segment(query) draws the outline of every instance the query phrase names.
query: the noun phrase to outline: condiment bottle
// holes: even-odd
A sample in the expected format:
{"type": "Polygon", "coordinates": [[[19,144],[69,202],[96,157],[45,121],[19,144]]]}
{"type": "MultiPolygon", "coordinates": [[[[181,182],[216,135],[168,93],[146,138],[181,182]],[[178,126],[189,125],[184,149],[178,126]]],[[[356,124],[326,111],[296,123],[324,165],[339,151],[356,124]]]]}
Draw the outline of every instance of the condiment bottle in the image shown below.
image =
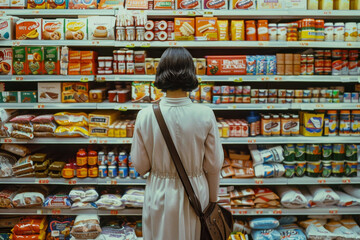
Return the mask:
{"type": "Polygon", "coordinates": [[[292,126],[291,131],[291,135],[294,136],[298,136],[300,133],[300,124],[299,115],[295,114],[293,114],[292,117],[291,124],[292,126]]]}
{"type": "Polygon", "coordinates": [[[82,166],[87,165],[88,160],[87,153],[85,150],[86,149],[80,149],[77,153],[76,162],[77,166],[82,166]]]}
{"type": "Polygon", "coordinates": [[[257,117],[253,111],[251,111],[250,114],[251,115],[247,117],[247,119],[249,126],[249,135],[252,136],[256,136],[257,134],[256,135],[257,129],[257,117]]]}
{"type": "Polygon", "coordinates": [[[93,151],[89,151],[88,154],[88,165],[93,166],[93,165],[97,165],[98,160],[98,156],[97,152],[92,150],[93,151]]]}
{"type": "Polygon", "coordinates": [[[283,115],[281,119],[281,135],[284,136],[290,136],[291,134],[291,129],[292,127],[290,117],[289,115],[283,115]]]}
{"type": "Polygon", "coordinates": [[[272,126],[271,119],[269,115],[263,115],[261,121],[261,134],[264,136],[271,136],[272,130],[272,126]]]}
{"type": "Polygon", "coordinates": [[[273,116],[272,114],[271,125],[271,132],[272,136],[280,136],[281,127],[280,118],[278,114],[274,114],[273,116]]]}

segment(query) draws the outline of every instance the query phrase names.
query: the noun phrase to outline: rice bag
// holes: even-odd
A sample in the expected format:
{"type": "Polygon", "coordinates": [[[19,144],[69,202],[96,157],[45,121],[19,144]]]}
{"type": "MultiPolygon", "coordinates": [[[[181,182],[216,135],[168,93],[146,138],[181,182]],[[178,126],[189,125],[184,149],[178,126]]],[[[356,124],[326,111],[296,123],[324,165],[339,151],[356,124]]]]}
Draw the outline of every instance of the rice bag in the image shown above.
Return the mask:
{"type": "Polygon", "coordinates": [[[314,185],[316,186],[308,186],[308,188],[310,192],[313,197],[313,201],[316,205],[317,206],[321,207],[335,205],[338,203],[340,199],[338,194],[335,193],[330,187],[324,186],[318,186],[314,185]]]}
{"type": "Polygon", "coordinates": [[[342,225],[356,233],[356,234],[360,235],[360,228],[356,222],[355,222],[353,218],[347,218],[345,219],[341,219],[340,221],[342,225]]]}
{"type": "Polygon", "coordinates": [[[273,229],[268,229],[264,230],[252,230],[251,235],[253,239],[260,240],[280,240],[281,238],[280,234],[277,230],[273,229]]]}
{"type": "Polygon", "coordinates": [[[89,187],[89,186],[87,187],[75,187],[70,191],[69,196],[73,202],[94,202],[98,199],[99,195],[95,189],[94,187],[89,187]]]}
{"type": "Polygon", "coordinates": [[[316,226],[312,224],[310,224],[306,229],[306,235],[308,240],[330,240],[335,239],[335,236],[330,232],[322,226],[316,226]]]}
{"type": "Polygon", "coordinates": [[[91,202],[92,203],[84,202],[76,202],[71,205],[71,210],[82,210],[89,209],[87,210],[97,209],[97,205],[96,204],[91,202]]]}
{"type": "Polygon", "coordinates": [[[306,207],[307,203],[307,201],[305,197],[296,186],[277,186],[276,189],[277,192],[280,197],[282,205],[287,208],[294,208],[292,209],[298,208],[302,208],[306,207]]]}
{"type": "Polygon", "coordinates": [[[341,187],[344,192],[350,195],[360,199],[360,188],[359,186],[349,185],[342,185],[341,187]]]}
{"type": "Polygon", "coordinates": [[[347,240],[360,239],[360,236],[359,236],[351,230],[343,226],[342,225],[340,222],[332,221],[330,222],[329,222],[325,225],[325,229],[329,230],[331,232],[335,235],[337,240],[347,240]]]}
{"type": "Polygon", "coordinates": [[[35,119],[35,115],[28,114],[30,115],[19,115],[11,119],[9,122],[14,123],[16,123],[29,124],[34,117],[35,119]]]}
{"type": "Polygon", "coordinates": [[[259,218],[253,219],[249,221],[249,225],[251,229],[274,229],[278,227],[279,225],[279,221],[274,218],[270,217],[265,217],[267,218],[259,218]]]}
{"type": "Polygon", "coordinates": [[[306,236],[305,235],[301,229],[295,224],[290,224],[286,225],[282,225],[277,229],[279,232],[281,236],[281,239],[292,240],[307,240],[306,236]]]}
{"type": "Polygon", "coordinates": [[[343,192],[339,191],[335,191],[335,192],[340,198],[340,199],[337,205],[340,207],[344,207],[355,206],[360,205],[360,199],[357,198],[343,192]]]}
{"type": "Polygon", "coordinates": [[[100,199],[95,202],[95,203],[99,209],[110,209],[108,210],[117,209],[124,209],[125,207],[125,206],[122,201],[121,196],[117,194],[103,194],[100,198],[100,199]]]}
{"type": "Polygon", "coordinates": [[[128,189],[124,195],[123,194],[122,200],[127,207],[142,208],[144,201],[144,193],[145,193],[144,189],[128,189]]]}
{"type": "Polygon", "coordinates": [[[89,122],[88,116],[87,114],[82,112],[78,113],[60,112],[55,114],[54,113],[54,118],[57,124],[61,125],[62,126],[76,126],[81,127],[88,126],[89,122]]]}

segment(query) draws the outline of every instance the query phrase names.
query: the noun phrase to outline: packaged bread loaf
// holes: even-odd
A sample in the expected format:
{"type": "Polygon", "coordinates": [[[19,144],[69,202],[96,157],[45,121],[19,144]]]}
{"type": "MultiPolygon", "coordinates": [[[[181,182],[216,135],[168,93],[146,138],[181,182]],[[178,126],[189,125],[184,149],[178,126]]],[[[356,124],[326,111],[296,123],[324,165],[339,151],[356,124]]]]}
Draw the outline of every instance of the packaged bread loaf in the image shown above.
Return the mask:
{"type": "Polygon", "coordinates": [[[9,152],[19,156],[24,157],[28,154],[32,153],[31,152],[29,148],[23,145],[13,144],[2,144],[1,147],[1,149],[9,152]]]}

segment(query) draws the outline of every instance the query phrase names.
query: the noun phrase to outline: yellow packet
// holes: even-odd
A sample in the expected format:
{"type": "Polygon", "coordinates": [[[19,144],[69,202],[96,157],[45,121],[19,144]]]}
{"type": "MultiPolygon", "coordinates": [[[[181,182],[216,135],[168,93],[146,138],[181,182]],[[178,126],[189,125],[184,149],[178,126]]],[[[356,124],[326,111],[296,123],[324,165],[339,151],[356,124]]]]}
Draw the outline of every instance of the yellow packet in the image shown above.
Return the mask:
{"type": "Polygon", "coordinates": [[[229,21],[227,20],[217,20],[218,30],[218,37],[219,41],[228,41],[229,39],[229,21]]]}
{"type": "Polygon", "coordinates": [[[303,118],[302,120],[303,124],[302,126],[303,130],[302,131],[304,136],[322,136],[323,132],[324,116],[324,114],[308,113],[304,113],[302,114],[303,118]]]}
{"type": "Polygon", "coordinates": [[[245,39],[245,35],[244,20],[232,20],[231,23],[231,40],[234,41],[244,41],[245,39]]]}

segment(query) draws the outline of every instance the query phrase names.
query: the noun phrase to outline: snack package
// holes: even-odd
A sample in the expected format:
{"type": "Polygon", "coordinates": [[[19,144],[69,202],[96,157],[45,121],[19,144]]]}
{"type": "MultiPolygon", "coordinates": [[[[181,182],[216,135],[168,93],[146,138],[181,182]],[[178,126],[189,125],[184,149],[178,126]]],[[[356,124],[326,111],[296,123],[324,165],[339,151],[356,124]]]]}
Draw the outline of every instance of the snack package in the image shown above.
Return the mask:
{"type": "Polygon", "coordinates": [[[151,102],[156,102],[160,101],[162,97],[166,96],[166,92],[163,92],[159,89],[154,86],[154,83],[151,83],[151,102]]]}
{"type": "Polygon", "coordinates": [[[116,18],[111,16],[102,16],[100,19],[97,15],[93,17],[88,17],[88,32],[89,40],[99,39],[102,40],[114,40],[115,38],[114,34],[115,32],[115,24],[116,18]]]}
{"type": "Polygon", "coordinates": [[[286,225],[282,225],[277,229],[279,232],[281,236],[281,239],[296,240],[307,240],[306,236],[300,228],[295,224],[288,224],[286,225]]]}
{"type": "Polygon", "coordinates": [[[244,55],[237,55],[239,56],[233,55],[235,56],[206,56],[207,62],[207,75],[246,75],[246,56],[244,55]]]}
{"type": "Polygon", "coordinates": [[[283,149],[281,146],[277,146],[272,148],[262,150],[260,151],[255,149],[250,151],[252,158],[254,166],[258,165],[258,164],[274,162],[275,163],[281,163],[284,159],[283,149]]]}
{"type": "Polygon", "coordinates": [[[60,52],[59,47],[44,47],[44,74],[53,75],[59,75],[60,73],[60,62],[59,58],[60,56],[60,52]]]}
{"type": "Polygon", "coordinates": [[[154,0],[154,5],[153,9],[156,10],[174,10],[175,8],[175,0],[154,0]]]}
{"type": "Polygon", "coordinates": [[[90,135],[88,127],[70,126],[59,126],[55,131],[55,136],[58,137],[74,137],[72,138],[79,137],[89,137],[90,135]]]}
{"type": "Polygon", "coordinates": [[[257,9],[282,9],[283,7],[283,0],[276,0],[272,1],[262,0],[258,0],[257,3],[257,9]]]}
{"type": "Polygon", "coordinates": [[[227,20],[217,20],[218,37],[218,40],[221,41],[228,41],[229,39],[229,21],[227,20]]]}
{"type": "Polygon", "coordinates": [[[320,113],[309,113],[300,111],[300,130],[302,135],[307,136],[322,136],[323,130],[324,118],[324,114],[320,113]]]}
{"type": "Polygon", "coordinates": [[[17,217],[12,216],[6,217],[8,216],[3,216],[0,220],[0,228],[6,228],[10,229],[12,228],[20,221],[20,217],[19,216],[17,217]]]}
{"type": "Polygon", "coordinates": [[[3,17],[1,18],[0,19],[0,40],[13,40],[15,37],[15,30],[14,32],[16,22],[18,21],[18,18],[14,17],[3,17]]]}
{"type": "Polygon", "coordinates": [[[43,206],[46,208],[55,208],[59,209],[64,208],[70,208],[71,206],[71,202],[69,196],[63,193],[59,193],[59,194],[48,196],[45,200],[43,206]]]}
{"type": "Polygon", "coordinates": [[[211,103],[212,95],[211,89],[212,89],[213,84],[211,84],[201,83],[200,86],[200,98],[202,103],[211,103]]]}
{"type": "Polygon", "coordinates": [[[245,27],[244,20],[231,20],[231,40],[234,41],[245,41],[245,27]]]}
{"type": "Polygon", "coordinates": [[[88,22],[87,18],[80,18],[78,19],[65,19],[65,40],[87,40],[88,38],[87,34],[88,32],[88,22]]]}
{"type": "MultiPolygon", "coordinates": [[[[135,1],[126,1],[126,9],[131,10],[147,10],[149,8],[148,4],[148,0],[139,0],[135,1]]],[[[153,0],[151,1],[153,4],[153,0]]]]}
{"type": "Polygon", "coordinates": [[[41,124],[52,123],[54,120],[54,115],[50,114],[44,114],[46,115],[41,115],[37,116],[32,119],[31,118],[31,123],[36,123],[41,124]]]}
{"type": "Polygon", "coordinates": [[[62,102],[65,103],[76,103],[81,102],[79,103],[85,102],[89,102],[89,92],[88,83],[83,83],[81,82],[75,83],[69,82],[71,83],[62,83],[62,102]]]}
{"type": "Polygon", "coordinates": [[[151,99],[150,94],[150,83],[148,82],[133,82],[132,85],[132,95],[131,93],[132,98],[132,102],[137,103],[150,102],[151,99]]]}
{"type": "Polygon", "coordinates": [[[280,240],[280,234],[277,230],[273,229],[267,229],[265,230],[252,230],[251,235],[253,239],[260,240],[280,240]]]}
{"type": "Polygon", "coordinates": [[[204,10],[209,9],[215,9],[213,10],[219,9],[223,9],[227,10],[228,8],[228,0],[203,0],[203,8],[204,10]]]}
{"type": "Polygon", "coordinates": [[[15,234],[18,235],[28,235],[39,234],[44,231],[46,230],[47,226],[46,217],[41,217],[39,216],[33,217],[28,216],[20,220],[20,222],[15,225],[11,231],[15,234]]]}
{"type": "Polygon", "coordinates": [[[36,0],[37,1],[33,0],[27,0],[27,9],[45,9],[46,7],[46,0],[38,0],[40,1],[36,0]]]}
{"type": "Polygon", "coordinates": [[[42,39],[45,40],[64,40],[64,23],[65,19],[61,18],[57,19],[43,19],[42,26],[42,39]]]}
{"type": "Polygon", "coordinates": [[[118,210],[126,208],[122,201],[121,196],[117,194],[103,194],[100,198],[100,199],[95,202],[95,203],[99,209],[106,209],[111,210],[115,209],[118,210]]]}
{"type": "Polygon", "coordinates": [[[230,0],[230,10],[239,10],[237,9],[244,10],[255,10],[256,8],[256,4],[255,0],[230,0]]]}
{"type": "Polygon", "coordinates": [[[130,189],[126,191],[122,198],[122,199],[124,203],[127,207],[142,208],[144,200],[144,193],[145,193],[144,189],[130,189]]]}
{"type": "Polygon", "coordinates": [[[19,19],[16,23],[16,40],[41,40],[42,38],[42,19],[38,18],[36,19],[19,19]]]}
{"type": "Polygon", "coordinates": [[[201,0],[176,0],[177,3],[176,4],[177,9],[184,9],[188,10],[193,9],[201,9],[201,0]]]}
{"type": "Polygon", "coordinates": [[[13,130],[17,130],[26,132],[31,133],[34,131],[33,125],[31,124],[27,124],[15,123],[10,124],[12,125],[13,130]]]}
{"type": "Polygon", "coordinates": [[[17,46],[12,48],[13,50],[13,74],[16,75],[27,75],[28,73],[28,67],[26,55],[26,47],[21,47],[17,46]]]}
{"type": "Polygon", "coordinates": [[[66,9],[67,7],[68,0],[46,0],[46,8],[49,9],[66,9]]]}
{"type": "Polygon", "coordinates": [[[357,198],[347,194],[341,191],[335,191],[335,192],[340,198],[340,199],[337,205],[340,207],[344,207],[355,206],[360,205],[360,199],[357,198]]]}
{"type": "Polygon", "coordinates": [[[341,187],[344,192],[352,196],[360,199],[360,187],[352,185],[342,185],[341,187]]]}
{"type": "Polygon", "coordinates": [[[346,228],[351,230],[357,234],[360,235],[360,228],[356,222],[352,217],[348,218],[342,219],[340,221],[342,225],[346,227],[346,228]]]}
{"type": "Polygon", "coordinates": [[[329,222],[323,226],[337,237],[337,239],[343,239],[345,240],[350,239],[359,239],[360,238],[356,233],[342,225],[340,222],[332,221],[329,222]]]}
{"type": "Polygon", "coordinates": [[[95,189],[94,187],[75,187],[70,191],[69,195],[70,199],[74,202],[94,202],[98,199],[99,195],[95,189]]]}
{"type": "Polygon", "coordinates": [[[334,192],[330,187],[324,186],[310,186],[309,184],[308,188],[313,197],[313,201],[316,205],[317,207],[321,207],[334,205],[338,203],[340,199],[339,195],[334,192]]]}
{"type": "MultiPolygon", "coordinates": [[[[12,66],[13,52],[11,48],[0,48],[0,75],[8,75],[12,74],[12,66]]],[[[1,22],[0,25],[1,27],[1,22]]],[[[1,36],[3,36],[2,34],[1,36]]]]}
{"type": "Polygon", "coordinates": [[[59,113],[54,114],[54,120],[55,120],[57,124],[64,126],[88,126],[89,122],[88,116],[87,114],[82,112],[78,113],[63,112],[59,112],[59,113]]]}
{"type": "Polygon", "coordinates": [[[9,154],[2,152],[0,154],[0,178],[10,177],[14,174],[13,173],[12,167],[15,162],[16,162],[16,158],[13,156],[9,154]]]}
{"type": "Polygon", "coordinates": [[[56,129],[56,124],[52,123],[48,123],[42,124],[34,123],[33,126],[34,132],[49,132],[54,133],[56,129]]]}
{"type": "Polygon", "coordinates": [[[28,64],[29,74],[32,75],[39,75],[43,74],[43,66],[44,62],[43,55],[44,55],[43,48],[41,47],[27,47],[27,52],[26,56],[28,64]]]}
{"type": "Polygon", "coordinates": [[[49,223],[47,239],[52,240],[70,240],[71,236],[70,235],[70,230],[74,223],[75,217],[65,216],[51,216],[49,220],[49,223]]]}
{"type": "Polygon", "coordinates": [[[35,115],[28,114],[30,115],[19,115],[11,119],[9,122],[14,123],[16,123],[29,124],[34,117],[35,119],[35,115]]]}
{"type": "Polygon", "coordinates": [[[175,41],[183,41],[185,40],[192,41],[196,38],[194,38],[195,30],[195,22],[194,18],[175,18],[174,22],[175,26],[175,31],[174,29],[175,37],[175,41]]]}
{"type": "Polygon", "coordinates": [[[95,239],[100,235],[101,231],[100,224],[100,220],[98,216],[96,215],[91,215],[86,214],[82,215],[78,215],[75,220],[74,225],[71,230],[71,234],[74,238],[79,239],[95,239]]]}
{"type": "Polygon", "coordinates": [[[43,203],[45,199],[45,197],[43,196],[47,195],[47,190],[45,187],[41,186],[37,186],[36,188],[25,187],[19,190],[19,191],[15,196],[12,201],[12,203],[15,208],[20,207],[25,207],[30,208],[28,207],[42,206],[43,203]]]}
{"type": "Polygon", "coordinates": [[[195,40],[199,40],[216,41],[218,40],[217,18],[218,17],[197,17],[195,18],[196,24],[196,31],[195,40]]]}
{"type": "Polygon", "coordinates": [[[273,229],[278,227],[279,225],[279,221],[274,218],[269,217],[267,218],[258,218],[252,219],[249,223],[250,228],[255,229],[261,230],[262,229],[273,229]]]}
{"type": "Polygon", "coordinates": [[[19,156],[24,157],[28,154],[32,153],[31,152],[29,148],[23,145],[13,144],[2,144],[1,147],[1,149],[14,154],[19,156]]]}
{"type": "MultiPolygon", "coordinates": [[[[125,0],[114,0],[116,1],[110,0],[100,0],[98,7],[98,9],[116,9],[123,8],[124,6],[124,4],[125,0]]],[[[132,2],[136,2],[134,1],[129,1],[132,2]]]]}
{"type": "MultiPolygon", "coordinates": [[[[38,82],[38,102],[41,103],[46,103],[48,102],[53,103],[57,103],[61,102],[61,83],[48,83],[38,82]]],[[[52,66],[51,61],[48,61],[48,64],[45,63],[45,65],[49,65],[48,68],[48,70],[50,70],[52,66]]],[[[56,68],[56,66],[54,70],[55,72],[56,68]]],[[[51,73],[51,72],[52,71],[48,72],[51,73]]]]}
{"type": "MultiPolygon", "coordinates": [[[[0,191],[0,208],[13,208],[12,201],[15,196],[17,192],[17,188],[13,188],[14,187],[10,188],[6,188],[0,191]]],[[[11,227],[14,226],[13,224],[11,227]]]]}
{"type": "MultiPolygon", "coordinates": [[[[78,1],[74,0],[68,0],[68,8],[71,9],[96,9],[97,7],[97,1],[95,0],[91,0],[87,1],[83,0],[78,1]]],[[[77,40],[81,40],[83,39],[79,39],[77,40]]]]}
{"type": "Polygon", "coordinates": [[[286,186],[282,186],[280,187],[276,187],[276,190],[281,200],[281,204],[285,207],[288,208],[302,208],[306,207],[307,203],[307,201],[305,197],[297,187],[286,186]]]}

